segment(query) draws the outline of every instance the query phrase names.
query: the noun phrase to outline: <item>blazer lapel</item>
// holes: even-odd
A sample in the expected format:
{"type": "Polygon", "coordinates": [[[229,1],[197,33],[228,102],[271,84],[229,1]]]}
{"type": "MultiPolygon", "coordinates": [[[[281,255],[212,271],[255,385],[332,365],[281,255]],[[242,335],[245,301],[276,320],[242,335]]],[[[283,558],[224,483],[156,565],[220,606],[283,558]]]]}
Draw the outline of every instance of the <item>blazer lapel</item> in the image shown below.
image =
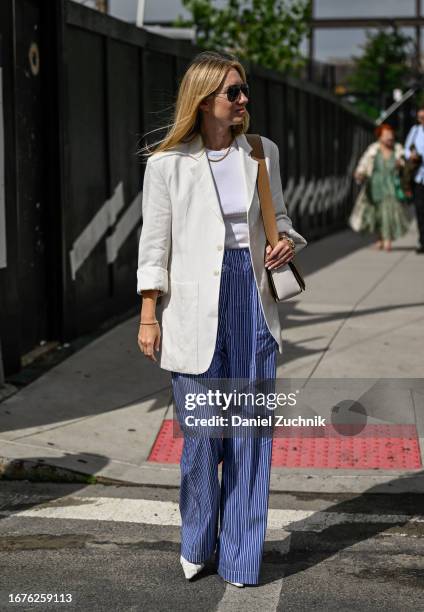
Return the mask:
{"type": "MultiPolygon", "coordinates": [[[[192,173],[195,184],[202,185],[202,192],[204,204],[210,206],[218,217],[224,223],[218,195],[213,176],[200,134],[198,134],[191,142],[187,144],[186,152],[193,160],[190,166],[190,172],[192,173]]],[[[244,133],[236,136],[236,140],[241,161],[241,167],[246,187],[247,199],[247,210],[248,212],[254,198],[259,163],[249,155],[252,149],[244,133]]]]}

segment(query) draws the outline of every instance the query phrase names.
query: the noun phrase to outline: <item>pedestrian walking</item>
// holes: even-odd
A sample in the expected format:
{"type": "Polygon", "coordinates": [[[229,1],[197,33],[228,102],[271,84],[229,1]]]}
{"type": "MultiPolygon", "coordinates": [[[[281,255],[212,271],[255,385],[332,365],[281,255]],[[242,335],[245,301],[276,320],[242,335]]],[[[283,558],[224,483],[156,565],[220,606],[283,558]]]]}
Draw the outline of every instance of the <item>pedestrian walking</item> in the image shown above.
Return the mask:
{"type": "Polygon", "coordinates": [[[416,164],[414,175],[413,186],[413,198],[419,235],[419,243],[416,249],[417,254],[424,254],[424,104],[421,104],[417,111],[417,119],[418,123],[411,127],[405,142],[405,159],[416,164]]]}
{"type": "MultiPolygon", "coordinates": [[[[293,227],[283,200],[278,147],[271,139],[261,135],[280,239],[273,249],[268,245],[264,262],[266,240],[257,189],[258,162],[250,156],[252,149],[246,136],[250,117],[246,108],[250,93],[244,68],[234,56],[212,52],[202,52],[193,59],[179,85],[173,120],[166,136],[147,152],[142,201],[143,223],[140,237],[137,276],[137,292],[143,296],[138,344],[145,356],[154,361],[162,341],[159,367],[170,371],[177,414],[181,425],[184,397],[209,379],[275,379],[277,350],[282,353],[281,329],[277,305],[271,291],[266,268],[273,269],[290,261],[307,242],[293,227]],[[162,331],[156,315],[157,297],[162,301],[162,331]]],[[[272,436],[216,437],[188,435],[184,433],[181,467],[180,511],[182,523],[180,561],[187,580],[199,573],[214,552],[219,575],[226,581],[238,586],[258,583],[267,519],[272,443],[272,436]],[[221,487],[218,478],[218,464],[223,461],[221,487]]]]}
{"type": "Polygon", "coordinates": [[[377,238],[374,248],[390,251],[392,247],[392,242],[406,233],[409,227],[409,220],[406,210],[406,206],[401,200],[404,196],[401,189],[399,171],[403,164],[403,148],[401,144],[396,142],[393,128],[387,124],[381,124],[376,130],[377,141],[369,145],[360,159],[354,174],[356,181],[362,184],[362,186],[349,219],[350,225],[354,230],[376,234],[377,238]]]}

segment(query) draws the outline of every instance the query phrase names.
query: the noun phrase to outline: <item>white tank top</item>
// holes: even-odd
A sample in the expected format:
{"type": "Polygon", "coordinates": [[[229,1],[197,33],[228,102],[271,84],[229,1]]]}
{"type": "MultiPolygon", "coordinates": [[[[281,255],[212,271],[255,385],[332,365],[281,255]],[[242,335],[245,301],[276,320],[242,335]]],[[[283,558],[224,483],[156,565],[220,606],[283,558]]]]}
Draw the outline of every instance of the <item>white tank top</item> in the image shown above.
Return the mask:
{"type": "MultiPolygon", "coordinates": [[[[225,225],[225,243],[224,248],[244,248],[249,246],[249,240],[247,218],[247,198],[246,187],[242,171],[240,155],[237,143],[233,142],[229,153],[222,161],[214,162],[209,162],[217,191],[225,225]]],[[[206,148],[206,153],[209,158],[221,158],[225,153],[227,149],[221,151],[213,150],[206,148]]]]}

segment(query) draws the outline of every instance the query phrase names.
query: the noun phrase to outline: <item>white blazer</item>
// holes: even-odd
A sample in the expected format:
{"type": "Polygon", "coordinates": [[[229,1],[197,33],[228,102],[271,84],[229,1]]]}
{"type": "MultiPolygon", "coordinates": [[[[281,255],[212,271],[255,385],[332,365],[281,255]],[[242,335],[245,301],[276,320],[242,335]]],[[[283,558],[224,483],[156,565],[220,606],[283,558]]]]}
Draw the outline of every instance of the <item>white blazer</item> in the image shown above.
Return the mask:
{"type": "MultiPolygon", "coordinates": [[[[139,242],[137,278],[137,293],[150,289],[159,289],[157,318],[161,323],[161,349],[158,359],[159,366],[164,369],[183,373],[200,374],[209,368],[215,349],[218,321],[218,309],[222,262],[224,251],[225,227],[219,200],[208,159],[199,133],[190,143],[182,143],[170,150],[153,154],[147,161],[144,178],[142,201],[143,224],[139,242]]],[[[254,274],[266,322],[282,353],[281,329],[277,304],[272,296],[264,263],[266,240],[261,214],[256,182],[259,163],[249,155],[252,148],[245,135],[236,136],[247,192],[249,246],[254,274]]],[[[306,246],[307,241],[294,230],[283,200],[278,147],[270,138],[261,136],[270,180],[279,231],[286,231],[295,242],[296,253],[306,246]]]]}

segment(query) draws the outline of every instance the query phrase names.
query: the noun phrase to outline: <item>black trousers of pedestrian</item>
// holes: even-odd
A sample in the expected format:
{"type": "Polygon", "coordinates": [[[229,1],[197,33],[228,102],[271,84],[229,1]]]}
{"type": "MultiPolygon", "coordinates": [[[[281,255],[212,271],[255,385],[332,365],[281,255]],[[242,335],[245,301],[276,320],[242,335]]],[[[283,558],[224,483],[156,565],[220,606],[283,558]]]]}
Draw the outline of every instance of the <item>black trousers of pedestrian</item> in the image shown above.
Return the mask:
{"type": "Polygon", "coordinates": [[[415,183],[414,188],[414,202],[416,213],[417,222],[419,234],[420,247],[424,247],[424,184],[419,183],[415,183]]]}

